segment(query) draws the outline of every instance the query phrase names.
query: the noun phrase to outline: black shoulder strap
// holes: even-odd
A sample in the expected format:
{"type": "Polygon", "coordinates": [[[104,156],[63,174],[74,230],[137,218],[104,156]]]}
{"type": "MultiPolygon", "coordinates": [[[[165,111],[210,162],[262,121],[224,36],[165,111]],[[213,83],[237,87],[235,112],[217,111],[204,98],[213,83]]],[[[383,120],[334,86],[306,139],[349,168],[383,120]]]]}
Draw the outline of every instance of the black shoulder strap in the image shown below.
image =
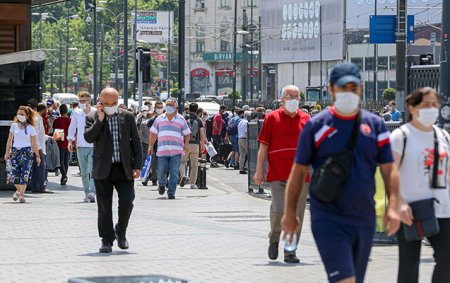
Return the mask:
{"type": "Polygon", "coordinates": [[[399,168],[401,167],[404,157],[407,141],[407,137],[406,133],[402,127],[399,127],[399,128],[402,133],[404,138],[403,141],[403,147],[401,157],[399,164],[399,168]]]}
{"type": "Polygon", "coordinates": [[[359,111],[356,118],[352,131],[352,134],[351,139],[348,146],[348,149],[351,150],[355,147],[356,141],[358,136],[359,130],[361,123],[362,115],[362,111],[359,111]]]}

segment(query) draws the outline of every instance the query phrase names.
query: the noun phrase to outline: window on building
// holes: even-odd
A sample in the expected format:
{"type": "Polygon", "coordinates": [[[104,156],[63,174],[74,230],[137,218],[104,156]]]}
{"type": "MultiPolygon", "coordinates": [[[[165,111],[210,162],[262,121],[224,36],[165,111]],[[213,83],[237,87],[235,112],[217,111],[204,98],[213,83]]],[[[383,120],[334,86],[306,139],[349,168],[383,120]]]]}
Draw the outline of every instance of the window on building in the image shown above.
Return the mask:
{"type": "Polygon", "coordinates": [[[374,71],[374,58],[372,57],[366,57],[365,60],[365,71],[374,71]]]}
{"type": "Polygon", "coordinates": [[[354,57],[356,58],[351,58],[351,62],[358,66],[359,69],[362,70],[363,70],[363,58],[361,58],[357,57],[359,58],[354,57]]]}
{"type": "Polygon", "coordinates": [[[373,88],[373,81],[365,81],[364,88],[365,93],[366,101],[374,101],[375,99],[373,88]]]}
{"type": "Polygon", "coordinates": [[[205,52],[205,40],[203,39],[197,39],[196,44],[196,52],[205,52]]]}
{"type": "Polygon", "coordinates": [[[196,0],[195,5],[195,10],[204,10],[205,8],[205,0],[196,0]]]}
{"type": "Polygon", "coordinates": [[[256,7],[256,1],[258,0],[246,0],[246,6],[249,7],[256,7]]]}
{"type": "Polygon", "coordinates": [[[230,46],[231,45],[229,41],[225,39],[221,39],[220,42],[220,51],[223,52],[230,52],[231,49],[230,46]]]}
{"type": "Polygon", "coordinates": [[[394,56],[390,56],[389,59],[390,70],[396,70],[396,57],[394,56]]]}
{"type": "Polygon", "coordinates": [[[382,57],[378,57],[378,70],[388,70],[388,57],[384,56],[380,56],[382,57]]]}
{"type": "Polygon", "coordinates": [[[231,9],[231,5],[230,1],[232,0],[220,0],[220,8],[227,9],[231,9]]]}

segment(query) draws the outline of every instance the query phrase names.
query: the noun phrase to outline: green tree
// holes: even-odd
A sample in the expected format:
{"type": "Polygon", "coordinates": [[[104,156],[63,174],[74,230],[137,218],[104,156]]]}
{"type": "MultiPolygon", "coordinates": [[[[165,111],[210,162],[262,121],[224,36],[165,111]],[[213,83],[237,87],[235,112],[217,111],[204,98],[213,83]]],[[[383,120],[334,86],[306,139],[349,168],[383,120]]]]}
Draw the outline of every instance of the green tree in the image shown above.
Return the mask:
{"type": "Polygon", "coordinates": [[[395,100],[396,96],[396,90],[393,88],[388,88],[384,90],[382,94],[384,100],[388,102],[394,100],[395,100]]]}
{"type": "MultiPolygon", "coordinates": [[[[236,90],[236,99],[241,99],[241,96],[238,90],[236,90]]],[[[233,92],[232,91],[228,94],[228,98],[233,98],[233,92]]]]}

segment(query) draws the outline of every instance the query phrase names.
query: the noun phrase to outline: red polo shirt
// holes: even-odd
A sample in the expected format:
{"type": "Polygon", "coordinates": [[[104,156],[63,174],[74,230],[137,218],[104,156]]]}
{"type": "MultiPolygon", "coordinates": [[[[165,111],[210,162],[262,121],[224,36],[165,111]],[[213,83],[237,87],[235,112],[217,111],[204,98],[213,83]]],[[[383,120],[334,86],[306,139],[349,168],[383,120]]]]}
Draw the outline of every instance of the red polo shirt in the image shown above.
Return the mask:
{"type": "Polygon", "coordinates": [[[276,181],[286,181],[289,176],[296,152],[301,131],[306,124],[311,119],[309,115],[300,110],[297,110],[297,114],[293,117],[286,115],[283,106],[281,108],[268,114],[265,118],[261,131],[258,137],[258,142],[268,145],[268,171],[266,180],[267,182],[276,181]]]}

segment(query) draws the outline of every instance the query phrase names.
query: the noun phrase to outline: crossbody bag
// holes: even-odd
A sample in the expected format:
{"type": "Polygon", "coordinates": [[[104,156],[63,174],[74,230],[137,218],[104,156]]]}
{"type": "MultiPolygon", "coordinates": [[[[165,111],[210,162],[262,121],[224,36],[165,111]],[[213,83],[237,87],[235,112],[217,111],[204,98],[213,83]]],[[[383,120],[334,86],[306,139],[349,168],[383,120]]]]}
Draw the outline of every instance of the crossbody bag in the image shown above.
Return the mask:
{"type": "Polygon", "coordinates": [[[341,195],[345,188],[345,184],[351,174],[354,158],[354,150],[361,123],[361,111],[359,111],[352,130],[352,134],[349,142],[347,148],[336,154],[326,159],[323,165],[315,170],[311,181],[311,193],[318,199],[326,203],[331,203],[337,200],[341,195]]]}

